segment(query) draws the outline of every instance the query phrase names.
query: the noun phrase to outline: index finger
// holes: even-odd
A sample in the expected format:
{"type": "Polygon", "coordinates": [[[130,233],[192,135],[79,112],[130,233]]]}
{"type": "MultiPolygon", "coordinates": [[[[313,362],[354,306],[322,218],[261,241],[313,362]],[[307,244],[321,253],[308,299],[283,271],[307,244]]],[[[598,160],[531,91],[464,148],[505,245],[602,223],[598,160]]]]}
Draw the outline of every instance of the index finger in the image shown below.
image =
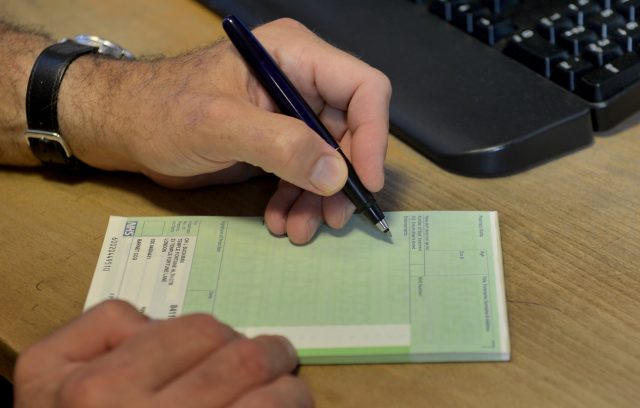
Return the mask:
{"type": "MultiPolygon", "coordinates": [[[[50,368],[60,367],[67,363],[87,361],[115,348],[131,337],[148,327],[150,320],[125,301],[111,300],[97,305],[62,328],[27,349],[19,361],[18,368],[25,367],[36,367],[40,372],[50,368]],[[23,359],[32,360],[38,364],[25,364],[23,359]]],[[[17,369],[16,376],[23,370],[17,369]]]]}
{"type": "Polygon", "coordinates": [[[88,365],[78,377],[87,377],[97,372],[117,389],[124,390],[129,386],[131,378],[135,378],[137,388],[144,391],[155,390],[179,377],[226,344],[240,337],[232,328],[220,322],[209,314],[189,314],[173,319],[158,321],[142,333],[131,339],[112,352],[94,361],[90,368],[88,365]]]}
{"type": "Polygon", "coordinates": [[[262,387],[283,375],[290,373],[296,366],[298,360],[295,350],[289,341],[280,336],[259,336],[253,339],[237,339],[228,343],[205,358],[197,365],[172,382],[168,384],[161,390],[159,395],[161,399],[169,402],[169,406],[195,407],[206,406],[215,400],[218,406],[226,406],[251,390],[262,387]]]}

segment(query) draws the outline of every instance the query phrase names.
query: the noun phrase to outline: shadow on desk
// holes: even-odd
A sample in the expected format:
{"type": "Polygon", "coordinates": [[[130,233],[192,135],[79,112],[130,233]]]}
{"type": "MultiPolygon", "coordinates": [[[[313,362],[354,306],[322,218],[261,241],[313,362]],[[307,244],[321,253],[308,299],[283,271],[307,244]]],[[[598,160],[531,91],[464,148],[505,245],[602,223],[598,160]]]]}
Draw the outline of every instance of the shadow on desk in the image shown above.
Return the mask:
{"type": "MultiPolygon", "coordinates": [[[[74,189],[78,197],[95,193],[93,186],[105,187],[98,194],[121,194],[124,199],[129,195],[142,197],[155,207],[163,209],[173,214],[188,215],[254,216],[262,216],[267,203],[277,185],[278,180],[275,176],[269,175],[254,178],[247,181],[232,184],[214,185],[192,189],[179,190],[161,186],[143,175],[124,172],[112,172],[89,169],[86,173],[76,173],[46,168],[19,168],[0,165],[0,172],[7,175],[18,174],[28,177],[40,178],[47,182],[74,189]]],[[[127,214],[141,216],[150,214],[127,214]]]]}
{"type": "MultiPolygon", "coordinates": [[[[267,203],[278,185],[279,177],[268,174],[245,181],[228,184],[220,184],[192,189],[173,189],[159,185],[144,175],[125,172],[113,172],[90,169],[85,173],[68,172],[64,170],[39,167],[33,168],[20,168],[0,165],[0,174],[12,175],[23,175],[30,178],[41,179],[45,182],[75,189],[74,194],[80,198],[94,193],[92,186],[106,187],[99,194],[105,194],[123,192],[125,199],[128,194],[142,197],[156,208],[161,208],[173,214],[186,215],[251,216],[263,216],[267,203]]],[[[409,181],[407,175],[395,168],[388,165],[385,169],[386,186],[383,190],[375,194],[378,202],[385,211],[414,209],[404,207],[401,202],[412,195],[423,196],[427,191],[407,191],[409,181]]],[[[141,216],[158,214],[116,214],[121,215],[141,216]]],[[[428,174],[417,177],[428,178],[428,174]]]]}
{"type": "Polygon", "coordinates": [[[11,383],[2,376],[0,376],[0,407],[13,407],[13,387],[11,383]]]}

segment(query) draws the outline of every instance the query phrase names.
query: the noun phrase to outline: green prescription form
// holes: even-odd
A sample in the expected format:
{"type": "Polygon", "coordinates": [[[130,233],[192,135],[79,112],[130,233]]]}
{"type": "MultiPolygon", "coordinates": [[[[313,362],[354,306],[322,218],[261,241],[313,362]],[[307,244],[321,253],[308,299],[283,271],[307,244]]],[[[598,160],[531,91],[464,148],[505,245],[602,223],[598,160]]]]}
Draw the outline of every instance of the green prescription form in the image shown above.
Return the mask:
{"type": "Polygon", "coordinates": [[[186,216],[154,217],[111,217],[84,309],[107,299],[119,298],[130,302],[142,312],[154,318],[171,318],[194,312],[212,313],[220,320],[249,336],[264,334],[281,334],[293,341],[302,364],[381,363],[458,361],[509,361],[510,350],[497,212],[455,211],[386,212],[393,238],[389,240],[362,218],[354,217],[342,231],[323,227],[309,245],[292,245],[286,237],[273,237],[258,217],[186,216]]]}

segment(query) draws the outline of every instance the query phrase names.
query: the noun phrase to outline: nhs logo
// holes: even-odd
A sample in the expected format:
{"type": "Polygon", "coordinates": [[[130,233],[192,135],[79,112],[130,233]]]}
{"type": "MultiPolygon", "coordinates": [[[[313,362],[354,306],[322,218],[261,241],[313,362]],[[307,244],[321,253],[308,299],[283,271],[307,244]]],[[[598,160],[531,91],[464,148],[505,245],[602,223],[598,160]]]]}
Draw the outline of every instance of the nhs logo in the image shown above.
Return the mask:
{"type": "Polygon", "coordinates": [[[133,237],[135,233],[137,225],[137,221],[127,221],[124,230],[123,236],[133,237]]]}

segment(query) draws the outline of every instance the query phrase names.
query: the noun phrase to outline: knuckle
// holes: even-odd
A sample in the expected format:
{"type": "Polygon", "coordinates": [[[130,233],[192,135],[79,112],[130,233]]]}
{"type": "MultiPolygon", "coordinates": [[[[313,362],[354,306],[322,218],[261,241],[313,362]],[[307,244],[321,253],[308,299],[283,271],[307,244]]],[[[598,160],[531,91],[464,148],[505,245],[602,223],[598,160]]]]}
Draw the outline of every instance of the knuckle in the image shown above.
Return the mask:
{"type": "Polygon", "coordinates": [[[70,378],[62,384],[58,391],[57,399],[61,406],[69,407],[102,406],[107,400],[110,388],[109,384],[104,381],[103,378],[96,375],[86,374],[81,376],[77,375],[70,378]]]}
{"type": "Polygon", "coordinates": [[[265,171],[273,173],[287,171],[288,175],[304,177],[304,174],[291,174],[291,169],[295,170],[301,161],[301,158],[307,157],[306,151],[312,148],[313,143],[305,143],[305,137],[302,136],[308,131],[307,128],[302,128],[296,123],[292,122],[286,129],[282,129],[278,132],[270,132],[273,136],[268,138],[258,136],[258,140],[265,140],[269,139],[267,143],[257,143],[254,147],[255,153],[257,157],[261,157],[262,166],[265,171]]]}
{"type": "Polygon", "coordinates": [[[276,168],[283,169],[290,169],[295,164],[296,158],[298,155],[298,150],[295,141],[289,141],[290,138],[284,136],[275,138],[273,146],[275,147],[273,157],[272,155],[273,162],[269,165],[273,167],[272,170],[276,168]]]}
{"type": "Polygon", "coordinates": [[[225,338],[229,337],[232,331],[229,327],[223,324],[210,315],[202,313],[198,313],[182,317],[183,321],[193,333],[189,335],[192,337],[197,336],[205,342],[212,343],[216,343],[225,338]]]}
{"type": "Polygon", "coordinates": [[[222,325],[215,317],[209,314],[203,313],[193,313],[179,318],[185,321],[189,324],[198,327],[218,329],[222,325]]]}
{"type": "Polygon", "coordinates": [[[286,28],[298,30],[309,31],[307,27],[303,24],[296,20],[291,18],[285,17],[286,18],[281,18],[273,22],[286,28]]]}
{"type": "Polygon", "coordinates": [[[215,125],[234,117],[238,111],[238,106],[231,98],[224,96],[216,96],[215,98],[208,96],[209,97],[198,98],[194,102],[193,100],[187,101],[178,108],[181,111],[175,116],[184,117],[184,124],[187,129],[201,129],[208,130],[213,123],[215,125]]]}
{"type": "Polygon", "coordinates": [[[235,351],[236,355],[236,360],[240,371],[250,378],[260,380],[271,377],[271,369],[268,357],[264,350],[255,340],[243,339],[237,342],[235,351]]]}
{"type": "Polygon", "coordinates": [[[107,318],[112,319],[120,319],[123,315],[134,314],[140,314],[131,304],[121,300],[113,299],[112,300],[108,300],[96,306],[96,311],[102,314],[107,318]]]}
{"type": "Polygon", "coordinates": [[[207,103],[200,104],[202,111],[198,113],[198,115],[213,119],[222,120],[236,115],[239,109],[237,101],[227,96],[218,96],[215,98],[207,101],[207,103]]]}
{"type": "Polygon", "coordinates": [[[374,68],[374,76],[375,80],[378,84],[378,86],[380,90],[385,92],[386,94],[390,96],[392,91],[392,85],[390,80],[383,72],[379,70],[374,68]]]}

